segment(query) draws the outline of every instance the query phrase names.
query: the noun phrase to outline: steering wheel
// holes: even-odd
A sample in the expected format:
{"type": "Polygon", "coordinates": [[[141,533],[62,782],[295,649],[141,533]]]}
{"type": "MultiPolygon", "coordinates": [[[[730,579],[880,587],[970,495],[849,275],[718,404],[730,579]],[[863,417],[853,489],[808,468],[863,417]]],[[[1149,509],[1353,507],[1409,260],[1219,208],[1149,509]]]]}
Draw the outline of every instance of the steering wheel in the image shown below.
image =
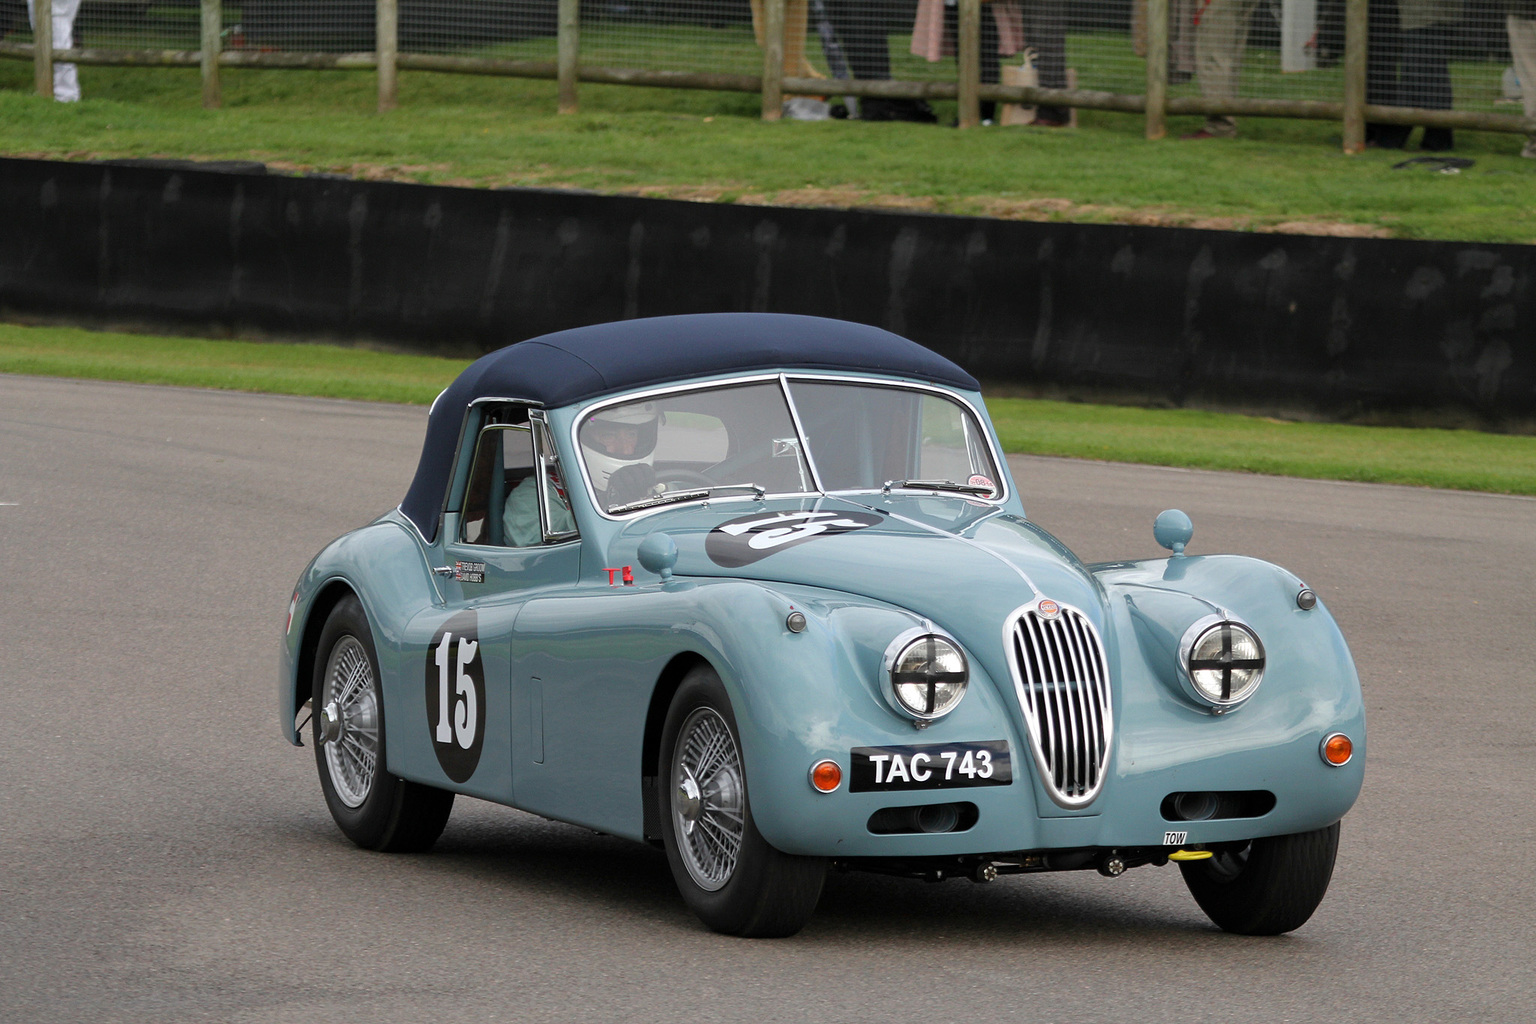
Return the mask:
{"type": "Polygon", "coordinates": [[[717,486],[715,481],[698,472],[679,468],[675,468],[656,472],[656,481],[661,484],[680,483],[703,487],[712,487],[717,486]]]}

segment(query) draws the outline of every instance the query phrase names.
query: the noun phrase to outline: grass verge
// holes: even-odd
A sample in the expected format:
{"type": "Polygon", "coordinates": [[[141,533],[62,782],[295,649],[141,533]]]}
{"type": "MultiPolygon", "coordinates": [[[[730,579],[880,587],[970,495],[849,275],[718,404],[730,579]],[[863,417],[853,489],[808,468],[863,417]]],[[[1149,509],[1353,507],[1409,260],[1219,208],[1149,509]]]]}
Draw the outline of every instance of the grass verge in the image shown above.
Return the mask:
{"type": "Polygon", "coordinates": [[[0,323],[0,372],[22,374],[428,405],[469,361],[326,345],[277,343],[148,336],[57,327],[31,327],[0,323]]]}
{"type": "MultiPolygon", "coordinates": [[[[1165,410],[995,397],[987,403],[1005,450],[1012,452],[1329,479],[1391,483],[1536,496],[1536,437],[1426,428],[1401,428],[1294,422],[1194,410],[1165,410]]],[[[173,338],[0,324],[0,372],[420,404],[426,404],[463,369],[467,361],[332,346],[173,338]]]]}
{"type": "MultiPolygon", "coordinates": [[[[1382,151],[1344,157],[1337,123],[1245,118],[1237,140],[1182,141],[1176,136],[1199,127],[1198,119],[1172,119],[1169,140],[1148,143],[1138,116],[1083,111],[1079,129],[985,128],[962,132],[934,125],[848,121],[762,123],[756,95],[583,85],[580,114],[556,116],[553,82],[411,72],[401,73],[399,110],[375,113],[375,80],[368,72],[225,70],[222,110],[201,109],[196,70],[82,67],[84,102],[58,105],[33,96],[31,65],[0,59],[0,154],[51,158],[166,157],[261,160],[276,170],[333,172],[358,177],[486,187],[574,187],[602,192],[756,204],[897,208],[993,217],[1495,242],[1536,242],[1536,161],[1519,159],[1520,138],[1458,131],[1456,154],[1477,162],[1459,174],[1438,174],[1420,166],[1392,170],[1409,153],[1382,151]]],[[[941,120],[953,118],[953,104],[939,104],[941,120]]]]}

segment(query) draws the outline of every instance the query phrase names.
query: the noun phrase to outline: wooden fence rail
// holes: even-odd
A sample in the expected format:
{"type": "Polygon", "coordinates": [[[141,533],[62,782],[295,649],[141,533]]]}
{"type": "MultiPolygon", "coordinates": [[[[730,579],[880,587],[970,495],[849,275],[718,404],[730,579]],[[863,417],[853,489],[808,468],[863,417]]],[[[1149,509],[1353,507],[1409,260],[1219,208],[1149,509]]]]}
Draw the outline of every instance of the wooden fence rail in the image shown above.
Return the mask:
{"type": "MultiPolygon", "coordinates": [[[[580,0],[557,0],[557,61],[404,53],[398,49],[398,0],[376,0],[376,46],[373,52],[323,53],[222,49],[222,0],[201,0],[200,50],[53,48],[50,0],[35,0],[34,44],[0,43],[0,58],[33,61],[37,93],[53,96],[53,65],[60,62],[102,66],[200,67],[203,106],[213,108],[221,103],[220,68],[376,70],[379,111],[391,110],[398,102],[397,73],[399,69],[557,80],[561,114],[578,110],[577,82],[760,93],[764,120],[780,118],[785,97],[827,94],[829,80],[784,76],[785,0],[763,0],[764,41],[762,75],[649,70],[582,65],[579,46],[580,0]]],[[[978,125],[980,101],[1063,106],[1143,115],[1147,139],[1164,138],[1168,115],[1233,115],[1341,121],[1345,153],[1363,151],[1365,122],[1536,134],[1536,118],[1479,111],[1417,109],[1366,104],[1367,0],[1345,0],[1344,88],[1339,101],[1239,98],[1223,100],[1167,94],[1168,0],[1149,0],[1145,93],[1127,94],[1076,88],[1061,89],[981,83],[979,59],[981,0],[958,0],[959,46],[956,81],[837,80],[836,94],[857,97],[957,100],[960,128],[978,125]]]]}

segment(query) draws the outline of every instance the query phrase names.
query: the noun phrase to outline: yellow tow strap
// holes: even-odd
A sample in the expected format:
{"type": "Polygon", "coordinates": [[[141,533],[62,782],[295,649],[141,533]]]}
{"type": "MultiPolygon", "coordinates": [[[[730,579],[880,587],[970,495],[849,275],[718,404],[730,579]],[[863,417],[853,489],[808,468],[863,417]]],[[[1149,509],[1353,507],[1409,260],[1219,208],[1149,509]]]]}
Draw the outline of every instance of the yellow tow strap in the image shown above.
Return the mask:
{"type": "Polygon", "coordinates": [[[1208,850],[1202,850],[1182,849],[1169,854],[1169,860],[1177,862],[1197,861],[1211,858],[1214,854],[1208,850]]]}

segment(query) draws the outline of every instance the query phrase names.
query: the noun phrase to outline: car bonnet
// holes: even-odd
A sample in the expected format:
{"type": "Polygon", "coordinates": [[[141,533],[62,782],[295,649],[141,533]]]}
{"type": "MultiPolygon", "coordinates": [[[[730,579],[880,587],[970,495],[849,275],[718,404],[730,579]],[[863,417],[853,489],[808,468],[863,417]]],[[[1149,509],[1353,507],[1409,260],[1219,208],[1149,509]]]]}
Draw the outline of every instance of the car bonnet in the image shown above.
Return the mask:
{"type": "Polygon", "coordinates": [[[1008,613],[1040,596],[1079,608],[1101,626],[1101,595],[1093,579],[1067,549],[1021,517],[956,497],[859,495],[749,501],[720,501],[644,516],[626,526],[614,540],[609,557],[631,560],[640,541],[657,532],[668,534],[679,550],[674,574],[684,577],[727,577],[807,585],[868,597],[910,610],[957,634],[998,633],[1008,613]]]}

